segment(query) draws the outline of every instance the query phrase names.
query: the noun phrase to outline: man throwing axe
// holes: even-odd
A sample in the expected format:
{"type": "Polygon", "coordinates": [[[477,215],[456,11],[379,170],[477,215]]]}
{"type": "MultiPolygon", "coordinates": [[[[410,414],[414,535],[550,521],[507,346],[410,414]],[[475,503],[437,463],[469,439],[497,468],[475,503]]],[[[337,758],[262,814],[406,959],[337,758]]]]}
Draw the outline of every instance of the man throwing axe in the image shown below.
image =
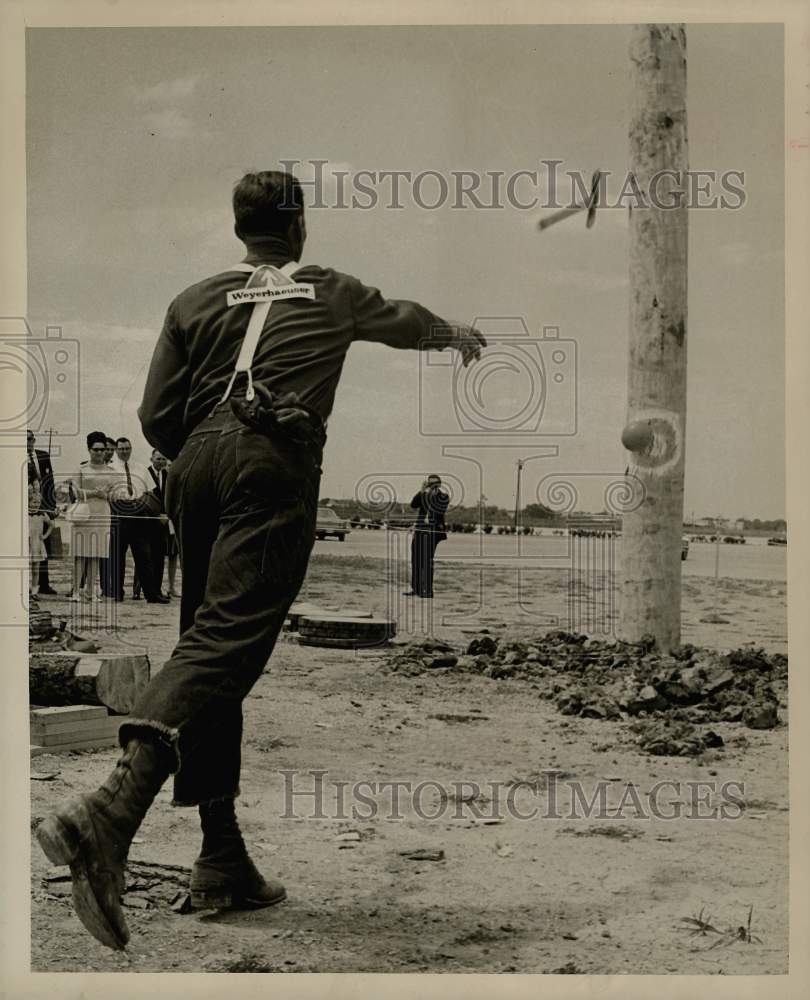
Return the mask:
{"type": "Polygon", "coordinates": [[[166,778],[174,774],[174,804],[199,807],[203,838],[191,879],[192,905],[205,908],[265,907],[285,898],[282,884],[262,877],[250,860],[236,820],[234,802],[239,793],[242,701],[261,674],[302,582],[313,543],[325,429],[347,350],[354,340],[373,341],[399,349],[458,349],[466,365],[479,357],[485,338],[469,327],[454,327],[414,302],[384,299],[377,290],[334,270],[299,263],[306,236],[302,190],[292,175],[270,171],[245,175],[234,188],[235,233],[248,250],[242,262],[185,290],[171,303],[152,360],[139,413],[145,438],[172,461],[166,485],[166,509],[176,528],[184,570],[180,639],[167,663],[149,684],[119,732],[123,754],[111,775],[97,791],[78,797],[45,819],[37,829],[38,840],[52,863],[71,865],[74,909],[90,933],[108,947],[122,949],[130,938],[119,900],[124,889],[124,866],[132,838],[166,778]]]}

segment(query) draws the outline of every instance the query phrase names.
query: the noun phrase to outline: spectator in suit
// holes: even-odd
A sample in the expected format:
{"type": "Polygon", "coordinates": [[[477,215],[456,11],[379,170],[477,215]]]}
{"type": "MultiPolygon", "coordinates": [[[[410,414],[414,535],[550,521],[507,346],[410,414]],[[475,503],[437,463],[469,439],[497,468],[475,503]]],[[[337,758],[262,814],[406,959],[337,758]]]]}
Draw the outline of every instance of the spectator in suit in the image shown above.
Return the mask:
{"type": "Polygon", "coordinates": [[[43,511],[40,489],[40,482],[33,473],[29,465],[28,480],[28,528],[30,571],[29,580],[29,598],[31,607],[37,607],[36,597],[33,590],[39,573],[41,564],[47,557],[45,543],[53,528],[53,523],[43,511]]]}
{"type": "Polygon", "coordinates": [[[169,599],[161,594],[153,566],[151,520],[156,508],[155,498],[148,486],[149,479],[145,467],[132,460],[132,445],[127,437],[119,437],[116,441],[116,454],[108,467],[118,474],[118,484],[111,502],[113,513],[110,554],[110,588],[113,600],[123,602],[126,553],[131,548],[135,568],[148,603],[161,604],[169,603],[169,599]]]}
{"type": "MultiPolygon", "coordinates": [[[[99,564],[100,568],[99,573],[100,584],[102,595],[112,600],[113,595],[110,577],[110,568],[111,564],[108,552],[108,558],[102,559],[99,564]]],[[[104,463],[108,466],[110,466],[115,455],[115,439],[105,435],[105,442],[104,463]]],[[[86,584],[83,576],[82,581],[82,588],[86,584]]],[[[87,464],[83,462],[82,465],[87,464]]]]}
{"type": "MultiPolygon", "coordinates": [[[[33,431],[27,430],[28,476],[29,483],[36,481],[40,500],[40,512],[49,522],[53,522],[57,516],[54,478],[50,455],[46,450],[35,449],[35,436],[33,431]]],[[[31,578],[31,587],[37,589],[40,595],[56,595],[57,591],[50,586],[48,562],[52,552],[50,537],[53,525],[48,531],[43,530],[43,535],[45,555],[39,563],[38,579],[31,578]]]]}
{"type": "MultiPolygon", "coordinates": [[[[152,566],[155,578],[162,593],[162,583],[166,559],[169,551],[169,521],[165,507],[165,494],[168,460],[155,448],[151,456],[151,462],[146,471],[150,481],[148,483],[156,500],[155,516],[157,520],[145,522],[145,533],[149,536],[152,566]]],[[[133,583],[133,599],[140,599],[142,587],[136,571],[133,583]]],[[[173,583],[174,577],[170,567],[170,583],[173,583]]]]}
{"type": "Polygon", "coordinates": [[[441,478],[433,473],[424,482],[421,489],[412,500],[410,506],[418,512],[412,543],[412,586],[405,596],[417,596],[421,598],[433,598],[434,559],[436,547],[446,536],[444,515],[449,505],[449,496],[441,487],[441,478]]]}
{"type": "Polygon", "coordinates": [[[156,449],[152,456],[152,465],[159,473],[161,485],[160,489],[161,515],[165,516],[164,528],[165,548],[165,554],[167,562],[168,582],[168,594],[169,598],[181,596],[176,587],[176,577],[179,560],[179,548],[174,527],[166,512],[165,501],[165,487],[170,461],[156,449]]]}
{"type": "Polygon", "coordinates": [[[180,565],[180,559],[179,546],[176,533],[173,522],[168,517],[166,529],[167,547],[168,597],[180,598],[183,595],[177,589],[176,583],[177,577],[177,570],[180,565]]]}

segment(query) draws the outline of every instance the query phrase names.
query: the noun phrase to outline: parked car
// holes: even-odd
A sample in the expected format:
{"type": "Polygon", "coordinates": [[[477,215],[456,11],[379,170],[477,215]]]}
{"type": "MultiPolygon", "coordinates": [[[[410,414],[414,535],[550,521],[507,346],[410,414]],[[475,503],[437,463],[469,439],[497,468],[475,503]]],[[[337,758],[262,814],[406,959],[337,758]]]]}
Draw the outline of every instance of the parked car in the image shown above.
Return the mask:
{"type": "Polygon", "coordinates": [[[322,540],[329,536],[334,536],[340,541],[344,541],[345,537],[351,531],[349,524],[346,520],[340,518],[335,511],[330,508],[318,506],[317,510],[316,529],[316,539],[322,540]]]}
{"type": "Polygon", "coordinates": [[[682,536],[681,557],[681,561],[686,560],[688,555],[689,549],[689,538],[685,536],[682,536]]]}

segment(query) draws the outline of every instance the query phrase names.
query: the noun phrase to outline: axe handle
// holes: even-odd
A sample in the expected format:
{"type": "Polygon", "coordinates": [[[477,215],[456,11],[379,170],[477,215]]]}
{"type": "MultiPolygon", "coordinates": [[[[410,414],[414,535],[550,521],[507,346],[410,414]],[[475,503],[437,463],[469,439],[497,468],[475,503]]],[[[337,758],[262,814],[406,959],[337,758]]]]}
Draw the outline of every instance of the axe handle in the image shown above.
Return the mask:
{"type": "Polygon", "coordinates": [[[543,230],[554,224],[579,212],[584,210],[586,206],[577,206],[579,207],[562,209],[540,220],[538,224],[539,229],[543,230]]]}

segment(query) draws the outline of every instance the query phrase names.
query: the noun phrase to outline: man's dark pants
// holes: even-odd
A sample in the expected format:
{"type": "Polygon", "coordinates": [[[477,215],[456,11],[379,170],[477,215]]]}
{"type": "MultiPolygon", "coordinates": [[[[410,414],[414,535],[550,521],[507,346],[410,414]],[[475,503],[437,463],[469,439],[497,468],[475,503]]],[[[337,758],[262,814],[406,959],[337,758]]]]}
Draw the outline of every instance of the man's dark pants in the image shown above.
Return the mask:
{"type": "Polygon", "coordinates": [[[277,452],[263,435],[247,430],[224,404],[195,429],[169,470],[165,504],[176,529],[184,573],[179,641],[173,653],[134,706],[129,723],[121,727],[120,742],[139,735],[162,736],[175,750],[179,764],[174,783],[174,805],[192,805],[238,795],[241,763],[242,702],[265,668],[289,609],[303,582],[314,539],[320,468],[320,444],[315,457],[308,455],[296,489],[275,490],[277,452]]]}
{"type": "MultiPolygon", "coordinates": [[[[142,522],[148,546],[152,582],[158,593],[162,593],[162,585],[165,567],[165,562],[168,545],[168,533],[165,525],[155,516],[154,518],[144,518],[142,522]]],[[[133,596],[141,594],[142,586],[137,567],[133,576],[133,596]]]]}
{"type": "Polygon", "coordinates": [[[167,532],[166,527],[159,519],[149,520],[147,532],[149,549],[150,554],[149,559],[151,567],[153,581],[159,594],[162,592],[162,588],[167,548],[167,532]]]}
{"type": "Polygon", "coordinates": [[[106,579],[101,582],[106,585],[105,593],[118,600],[122,600],[124,595],[125,562],[127,549],[131,549],[135,567],[147,600],[152,600],[160,596],[160,591],[153,564],[153,548],[151,528],[152,523],[148,518],[132,517],[119,517],[114,515],[111,520],[110,553],[109,573],[106,579]]]}
{"type": "Polygon", "coordinates": [[[417,528],[414,532],[412,541],[411,558],[412,575],[411,580],[411,590],[420,597],[433,597],[434,558],[437,545],[443,539],[444,535],[429,529],[417,528]]]}

